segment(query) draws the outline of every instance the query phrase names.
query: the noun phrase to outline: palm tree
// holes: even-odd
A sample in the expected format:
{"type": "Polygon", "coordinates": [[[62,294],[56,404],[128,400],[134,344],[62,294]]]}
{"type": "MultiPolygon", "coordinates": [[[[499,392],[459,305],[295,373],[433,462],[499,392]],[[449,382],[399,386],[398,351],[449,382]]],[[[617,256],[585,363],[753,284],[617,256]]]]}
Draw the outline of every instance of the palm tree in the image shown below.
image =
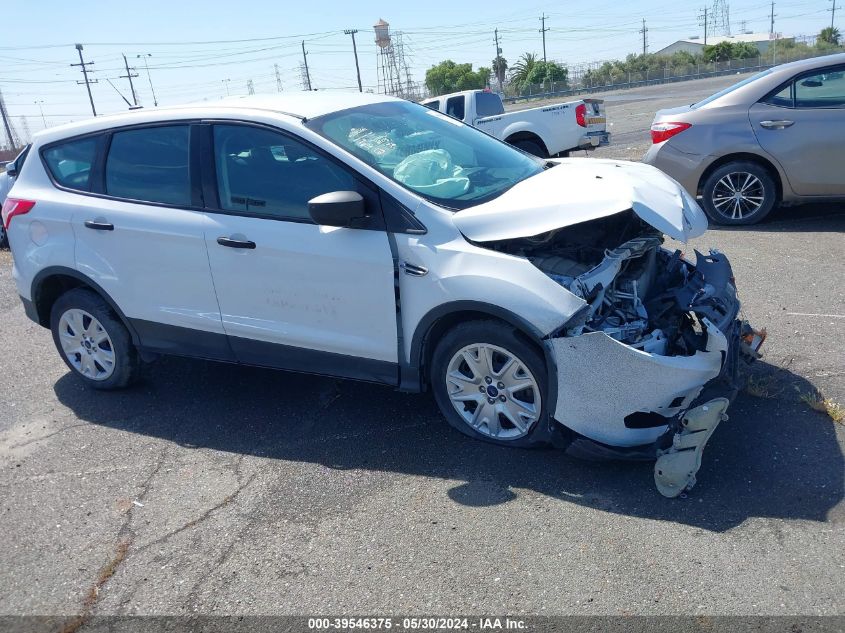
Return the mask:
{"type": "Polygon", "coordinates": [[[511,81],[516,84],[521,86],[526,80],[537,63],[537,55],[533,53],[524,53],[515,64],[511,68],[511,81]]]}
{"type": "Polygon", "coordinates": [[[493,60],[491,65],[493,74],[497,79],[500,85],[500,87],[505,78],[508,67],[508,61],[500,55],[493,60]]]}
{"type": "Polygon", "coordinates": [[[817,39],[822,42],[824,42],[836,46],[840,45],[840,41],[841,35],[839,29],[834,27],[827,27],[822,30],[819,34],[817,39]]]}

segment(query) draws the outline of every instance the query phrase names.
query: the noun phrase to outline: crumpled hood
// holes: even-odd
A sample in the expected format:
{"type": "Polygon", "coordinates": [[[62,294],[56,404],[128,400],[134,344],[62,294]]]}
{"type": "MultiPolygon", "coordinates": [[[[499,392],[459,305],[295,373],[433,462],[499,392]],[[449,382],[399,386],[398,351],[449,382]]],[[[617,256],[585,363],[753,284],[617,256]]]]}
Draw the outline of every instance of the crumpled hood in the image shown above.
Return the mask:
{"type": "Polygon", "coordinates": [[[705,214],[694,199],[675,181],[654,167],[634,162],[583,158],[557,160],[558,165],[518,184],[494,200],[456,213],[453,220],[458,229],[472,241],[483,242],[534,236],[556,229],[608,216],[631,209],[644,221],[671,238],[685,242],[704,233],[708,225],[705,214]]]}

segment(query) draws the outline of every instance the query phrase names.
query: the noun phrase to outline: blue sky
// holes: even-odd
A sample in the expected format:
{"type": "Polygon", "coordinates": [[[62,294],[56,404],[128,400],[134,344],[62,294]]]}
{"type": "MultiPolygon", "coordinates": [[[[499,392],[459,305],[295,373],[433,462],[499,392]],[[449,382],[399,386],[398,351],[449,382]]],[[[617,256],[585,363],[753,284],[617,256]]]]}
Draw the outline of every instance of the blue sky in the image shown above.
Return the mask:
{"type": "MultiPolygon", "coordinates": [[[[641,50],[641,19],[647,19],[649,49],[653,52],[677,39],[702,33],[698,16],[705,3],[659,0],[586,0],[576,3],[494,2],[475,0],[427,0],[397,3],[339,0],[317,0],[310,3],[265,0],[247,1],[147,0],[137,3],[47,0],[4,3],[4,31],[0,46],[0,86],[18,131],[25,122],[32,132],[44,127],[39,105],[49,126],[90,116],[90,108],[79,70],[68,65],[78,61],[74,43],[83,42],[85,61],[93,61],[99,83],[92,88],[99,113],[125,110],[124,102],[107,80],[128,97],[129,87],[123,76],[121,52],[126,54],[141,76],[134,81],[143,105],[153,105],[148,78],[138,54],[149,53],[150,76],[160,105],[219,98],[227,94],[246,94],[249,79],[258,94],[277,91],[274,64],[279,67],[284,90],[300,90],[301,40],[305,39],[312,82],[317,89],[357,89],[350,37],[342,31],[355,27],[364,88],[376,89],[376,50],[371,26],[381,17],[402,33],[406,53],[415,79],[421,82],[426,68],[446,58],[486,66],[494,56],[493,28],[499,28],[503,56],[512,63],[525,51],[541,54],[540,14],[547,15],[547,57],[572,65],[620,57],[641,50]]],[[[830,23],[832,0],[776,0],[776,30],[786,35],[813,35],[830,23]]],[[[747,31],[768,32],[770,3],[759,0],[734,0],[730,2],[731,25],[736,33],[744,20],[747,31]]],[[[842,29],[845,8],[837,10],[837,24],[842,29]]]]}

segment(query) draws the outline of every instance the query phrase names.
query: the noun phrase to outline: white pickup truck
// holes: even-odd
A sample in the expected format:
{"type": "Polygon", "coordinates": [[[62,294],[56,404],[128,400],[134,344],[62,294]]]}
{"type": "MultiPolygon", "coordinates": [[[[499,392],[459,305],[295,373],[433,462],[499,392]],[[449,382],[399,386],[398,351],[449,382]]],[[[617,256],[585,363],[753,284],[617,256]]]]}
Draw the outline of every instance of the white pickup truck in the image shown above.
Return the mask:
{"type": "Polygon", "coordinates": [[[590,149],[609,143],[603,99],[584,99],[521,110],[506,113],[500,96],[486,89],[458,92],[423,101],[423,105],[457,118],[515,146],[539,157],[564,156],[570,151],[580,149],[590,149]]]}

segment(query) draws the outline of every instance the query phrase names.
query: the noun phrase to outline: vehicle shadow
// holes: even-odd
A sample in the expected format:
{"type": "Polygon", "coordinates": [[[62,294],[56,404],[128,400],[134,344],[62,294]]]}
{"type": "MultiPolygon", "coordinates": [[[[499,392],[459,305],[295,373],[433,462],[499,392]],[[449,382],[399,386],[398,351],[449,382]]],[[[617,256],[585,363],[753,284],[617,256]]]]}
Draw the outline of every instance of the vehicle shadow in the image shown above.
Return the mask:
{"type": "Polygon", "coordinates": [[[835,422],[800,403],[796,390],[809,391],[812,387],[799,376],[760,362],[753,367],[757,385],[764,384],[767,398],[741,394],[709,444],[696,488],[686,498],[671,500],[659,496],[653,484],[652,463],[608,462],[596,463],[577,461],[554,449],[526,450],[503,448],[466,438],[446,425],[429,394],[404,394],[376,385],[168,357],[151,367],[144,383],[123,392],[94,392],[68,373],[55,383],[57,398],[82,420],[128,432],[165,439],[177,444],[288,461],[317,463],[332,468],[395,472],[458,481],[447,494],[454,503],[471,506],[489,506],[509,502],[527,490],[602,511],[684,524],[712,531],[724,531],[755,517],[824,521],[843,498],[843,456],[835,422]]]}
{"type": "Polygon", "coordinates": [[[754,232],[845,232],[845,201],[840,202],[831,202],[804,204],[792,206],[782,206],[773,210],[770,215],[757,224],[749,226],[735,226],[717,225],[711,222],[709,228],[721,231],[754,232]]]}

